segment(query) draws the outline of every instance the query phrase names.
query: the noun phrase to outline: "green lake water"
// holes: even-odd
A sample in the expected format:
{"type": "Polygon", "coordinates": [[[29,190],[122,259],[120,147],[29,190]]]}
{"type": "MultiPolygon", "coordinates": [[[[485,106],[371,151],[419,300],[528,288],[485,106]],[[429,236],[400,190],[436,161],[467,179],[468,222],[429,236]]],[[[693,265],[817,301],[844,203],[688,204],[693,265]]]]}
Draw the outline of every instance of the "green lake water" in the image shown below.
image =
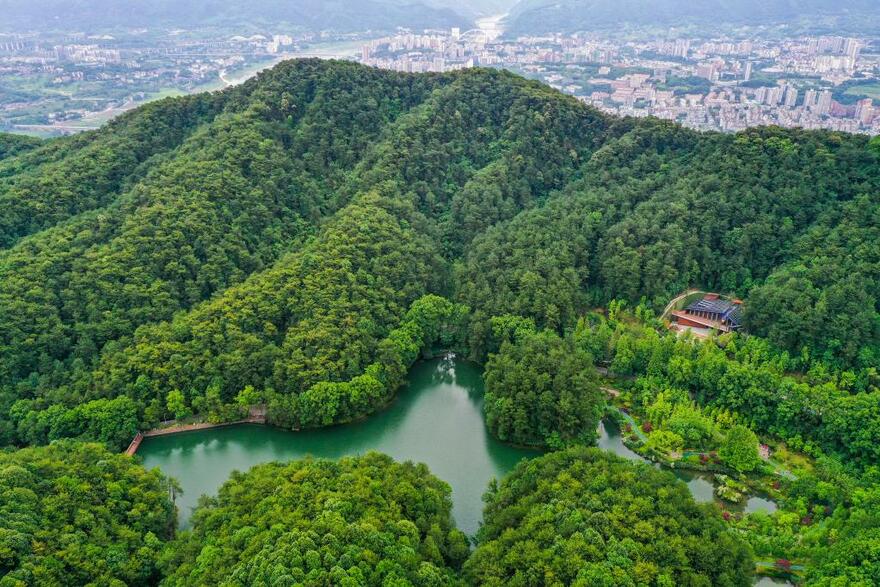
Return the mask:
{"type": "MultiPolygon", "coordinates": [[[[240,425],[145,439],[138,452],[147,468],[157,467],[179,481],[184,493],[177,498],[181,526],[187,526],[193,508],[202,494],[214,494],[234,469],[244,471],[256,464],[275,460],[286,461],[308,456],[333,458],[361,454],[373,450],[383,452],[398,460],[409,460],[426,463],[434,474],[451,485],[453,512],[458,527],[471,536],[478,528],[482,512],[482,496],[492,478],[501,478],[522,459],[539,455],[538,451],[509,446],[491,438],[485,426],[482,413],[483,387],[479,365],[446,357],[417,363],[410,372],[409,383],[388,408],[363,421],[347,425],[297,432],[259,425],[240,425]]],[[[634,460],[645,460],[625,446],[615,425],[609,422],[600,426],[598,446],[634,460]]],[[[676,470],[676,475],[686,483],[697,501],[713,501],[712,484],[707,476],[676,470]]],[[[754,496],[743,507],[747,511],[776,509],[774,503],[754,496]]]]}
{"type": "Polygon", "coordinates": [[[399,392],[395,401],[386,409],[359,423],[298,432],[258,425],[242,425],[145,439],[138,452],[147,468],[158,467],[166,474],[178,480],[184,492],[177,497],[181,525],[186,526],[200,494],[214,494],[234,469],[244,471],[256,464],[276,460],[286,461],[307,456],[336,458],[348,455],[358,455],[373,450],[383,452],[398,460],[409,460],[426,463],[433,473],[452,486],[453,513],[458,527],[471,536],[478,528],[482,510],[482,496],[491,478],[501,478],[522,459],[540,454],[536,451],[508,446],[492,438],[485,427],[482,412],[483,390],[480,366],[475,364],[447,358],[419,362],[411,370],[408,386],[399,392]]]}

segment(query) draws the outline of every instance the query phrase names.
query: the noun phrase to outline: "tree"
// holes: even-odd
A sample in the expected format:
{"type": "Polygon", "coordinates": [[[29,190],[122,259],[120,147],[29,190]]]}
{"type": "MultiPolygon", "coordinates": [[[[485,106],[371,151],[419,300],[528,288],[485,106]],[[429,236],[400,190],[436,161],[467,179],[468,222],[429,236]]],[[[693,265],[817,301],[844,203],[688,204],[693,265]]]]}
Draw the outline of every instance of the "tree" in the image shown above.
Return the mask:
{"type": "Polygon", "coordinates": [[[169,498],[171,483],[156,469],[147,471],[130,457],[109,452],[102,445],[65,440],[47,446],[0,453],[0,582],[4,585],[155,585],[160,577],[156,563],[164,543],[172,537],[175,524],[175,507],[169,498]]]}
{"type": "Polygon", "coordinates": [[[489,356],[484,376],[486,384],[485,407],[487,426],[500,439],[521,444],[536,445],[556,445],[576,440],[591,443],[595,441],[595,430],[604,407],[604,398],[598,387],[591,357],[569,338],[564,339],[549,330],[535,333],[525,330],[516,342],[508,341],[502,343],[499,353],[489,356]]]}
{"type": "Polygon", "coordinates": [[[168,393],[166,403],[167,409],[173,414],[175,419],[182,420],[190,415],[190,411],[186,404],[185,398],[183,394],[180,390],[175,389],[168,393]]]}
{"type": "Polygon", "coordinates": [[[251,385],[247,385],[236,395],[236,403],[245,410],[262,402],[262,395],[251,385]]]}
{"type": "Polygon", "coordinates": [[[755,571],[752,553],[743,539],[727,528],[714,506],[695,504],[685,485],[669,474],[645,464],[634,464],[603,451],[580,446],[521,462],[499,486],[487,493],[483,524],[477,536],[477,547],[463,568],[467,582],[478,585],[579,584],[750,585],[755,571]]]}
{"type": "Polygon", "coordinates": [[[758,437],[748,428],[741,425],[736,425],[729,430],[718,452],[719,456],[724,463],[740,472],[750,472],[759,466],[761,461],[758,449],[758,437]]]}
{"type": "Polygon", "coordinates": [[[450,487],[432,475],[424,465],[397,463],[385,455],[370,453],[363,456],[336,461],[307,459],[290,463],[262,463],[246,473],[236,473],[221,487],[216,498],[205,499],[193,515],[193,529],[183,534],[164,551],[165,585],[218,584],[273,584],[284,582],[330,585],[446,585],[455,583],[455,571],[468,553],[466,537],[452,524],[450,487]]]}

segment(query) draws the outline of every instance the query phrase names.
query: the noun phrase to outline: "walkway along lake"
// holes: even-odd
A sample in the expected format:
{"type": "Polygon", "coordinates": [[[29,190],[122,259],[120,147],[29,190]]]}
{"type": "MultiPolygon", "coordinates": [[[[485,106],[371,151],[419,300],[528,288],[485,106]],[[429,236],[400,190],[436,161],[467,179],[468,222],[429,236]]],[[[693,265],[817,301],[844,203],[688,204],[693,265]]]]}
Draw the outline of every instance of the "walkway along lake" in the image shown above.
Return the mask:
{"type": "MultiPolygon", "coordinates": [[[[541,452],[507,445],[492,438],[485,427],[482,413],[483,391],[480,366],[449,358],[420,362],[412,368],[408,386],[400,391],[396,400],[385,410],[359,423],[321,429],[295,432],[261,425],[242,425],[145,438],[138,451],[147,468],[157,467],[179,481],[184,493],[177,497],[181,526],[187,526],[193,508],[202,494],[214,494],[234,469],[244,471],[261,462],[298,459],[308,455],[331,458],[361,454],[373,450],[386,453],[398,460],[409,460],[426,463],[433,473],[452,486],[453,515],[459,528],[469,535],[476,533],[482,516],[482,496],[491,478],[501,478],[523,458],[538,456],[541,452]]],[[[644,460],[624,446],[616,429],[610,424],[600,427],[599,446],[628,458],[644,460]]],[[[685,480],[698,501],[713,500],[711,483],[704,478],[684,471],[676,471],[677,475],[685,480]]]]}

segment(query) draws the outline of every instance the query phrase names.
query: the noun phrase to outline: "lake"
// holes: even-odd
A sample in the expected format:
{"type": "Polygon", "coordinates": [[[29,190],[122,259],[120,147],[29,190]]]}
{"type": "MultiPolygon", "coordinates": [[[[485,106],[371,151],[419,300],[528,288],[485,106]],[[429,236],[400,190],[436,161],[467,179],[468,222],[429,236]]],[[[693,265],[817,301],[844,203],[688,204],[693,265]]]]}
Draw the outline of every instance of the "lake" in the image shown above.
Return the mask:
{"type": "Polygon", "coordinates": [[[147,468],[157,467],[179,481],[184,493],[177,498],[181,525],[185,527],[200,494],[213,494],[235,469],[243,471],[261,462],[298,459],[307,455],[331,458],[361,454],[373,450],[383,452],[398,460],[409,460],[426,463],[433,473],[452,486],[453,515],[459,528],[469,535],[475,534],[482,516],[482,496],[491,478],[501,478],[523,458],[540,455],[539,451],[509,446],[491,437],[485,427],[482,413],[483,391],[480,365],[446,357],[417,363],[411,371],[408,386],[400,390],[395,400],[389,407],[365,420],[351,424],[297,432],[259,425],[241,425],[145,439],[138,452],[147,468]]]}
{"type": "MultiPolygon", "coordinates": [[[[244,471],[256,464],[275,460],[286,461],[308,456],[334,458],[361,454],[373,450],[383,452],[398,460],[409,460],[426,463],[433,473],[452,487],[453,514],[458,527],[471,536],[477,531],[482,515],[482,496],[492,478],[501,478],[522,459],[539,455],[539,451],[506,445],[490,436],[483,420],[483,386],[480,365],[447,357],[417,363],[411,371],[408,385],[399,392],[394,402],[381,412],[357,423],[299,432],[258,425],[240,425],[145,439],[138,452],[147,468],[157,467],[180,482],[183,492],[177,499],[180,526],[186,527],[200,494],[214,494],[234,469],[244,471]]],[[[615,424],[609,421],[599,427],[599,447],[634,460],[645,460],[624,445],[615,424]]],[[[684,471],[674,471],[687,484],[698,501],[713,501],[712,484],[707,476],[684,471]]],[[[776,506],[771,502],[754,496],[743,508],[747,511],[776,506]]]]}

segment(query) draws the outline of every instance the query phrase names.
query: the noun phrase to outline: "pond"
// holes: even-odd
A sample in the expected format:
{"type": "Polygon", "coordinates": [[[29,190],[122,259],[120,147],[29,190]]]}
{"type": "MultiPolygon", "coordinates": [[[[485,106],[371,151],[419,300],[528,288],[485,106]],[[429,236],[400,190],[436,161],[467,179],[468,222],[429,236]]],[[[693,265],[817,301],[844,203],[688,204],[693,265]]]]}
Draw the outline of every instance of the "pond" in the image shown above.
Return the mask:
{"type": "MultiPolygon", "coordinates": [[[[453,514],[458,527],[471,536],[477,531],[482,515],[482,496],[492,478],[501,478],[523,458],[538,456],[540,452],[504,444],[491,437],[484,424],[482,379],[479,365],[447,357],[417,363],[410,372],[409,383],[387,409],[361,422],[327,428],[297,432],[259,425],[240,425],[145,439],[138,452],[147,468],[157,467],[179,481],[184,493],[177,497],[181,526],[185,528],[201,494],[213,494],[235,469],[244,471],[256,464],[275,460],[286,461],[308,456],[332,458],[361,454],[373,450],[383,452],[398,460],[409,460],[426,463],[433,473],[452,486],[453,514]]],[[[633,460],[645,460],[622,444],[619,430],[612,421],[599,427],[599,446],[633,460]]],[[[676,475],[687,483],[698,502],[713,500],[711,483],[706,476],[677,470],[676,475]]],[[[761,505],[752,498],[744,508],[748,512],[761,505]]]]}
{"type": "MultiPolygon", "coordinates": [[[[715,502],[724,509],[735,512],[752,513],[758,511],[765,511],[770,514],[777,509],[777,503],[758,495],[750,496],[744,503],[733,504],[719,500],[714,493],[714,486],[711,474],[702,472],[677,469],[669,469],[679,479],[686,483],[696,501],[702,503],[715,502]]],[[[597,442],[599,447],[631,460],[642,462],[651,462],[624,445],[620,430],[616,422],[608,420],[599,424],[599,436],[597,442]]],[[[659,468],[659,464],[654,464],[659,468]]]]}
{"type": "Polygon", "coordinates": [[[243,471],[261,462],[298,459],[307,455],[331,458],[361,454],[373,450],[383,452],[398,460],[409,460],[426,463],[433,473],[452,486],[453,514],[459,528],[469,535],[475,534],[482,516],[482,496],[491,478],[501,478],[524,457],[538,456],[540,452],[506,445],[489,436],[482,415],[483,391],[480,365],[448,358],[418,362],[411,371],[408,386],[399,392],[395,401],[386,409],[361,422],[327,428],[297,432],[259,425],[241,425],[145,439],[138,452],[147,468],[157,467],[179,481],[184,493],[177,498],[181,525],[186,526],[200,494],[213,494],[235,469],[243,471]]]}

